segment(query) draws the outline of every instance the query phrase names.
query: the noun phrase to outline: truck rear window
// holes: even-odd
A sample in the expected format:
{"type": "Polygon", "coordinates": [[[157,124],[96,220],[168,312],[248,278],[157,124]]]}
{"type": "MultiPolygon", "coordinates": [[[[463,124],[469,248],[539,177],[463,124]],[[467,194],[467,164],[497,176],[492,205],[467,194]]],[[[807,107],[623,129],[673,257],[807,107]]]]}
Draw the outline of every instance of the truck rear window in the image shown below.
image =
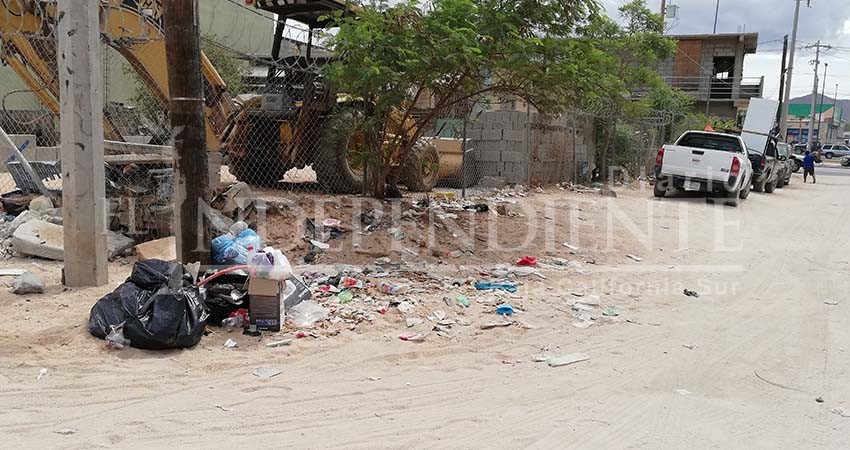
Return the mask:
{"type": "Polygon", "coordinates": [[[676,145],[705,149],[716,150],[730,152],[741,152],[741,147],[740,142],[738,138],[731,136],[714,135],[694,133],[690,133],[683,136],[676,145]]]}

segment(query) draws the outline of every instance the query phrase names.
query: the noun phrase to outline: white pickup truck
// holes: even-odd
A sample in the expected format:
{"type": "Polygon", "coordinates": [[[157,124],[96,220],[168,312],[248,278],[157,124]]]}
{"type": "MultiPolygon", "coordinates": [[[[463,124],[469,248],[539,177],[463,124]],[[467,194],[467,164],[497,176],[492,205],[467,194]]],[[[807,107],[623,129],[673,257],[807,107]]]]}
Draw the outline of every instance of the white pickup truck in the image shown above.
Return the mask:
{"type": "Polygon", "coordinates": [[[654,195],[659,198],[664,197],[667,192],[678,190],[725,194],[728,204],[737,204],[737,198],[746,199],[751,190],[753,170],[748,156],[746,142],[739,136],[721,133],[698,131],[685,131],[673,145],[666,145],[659,149],[656,158],[654,195]]]}

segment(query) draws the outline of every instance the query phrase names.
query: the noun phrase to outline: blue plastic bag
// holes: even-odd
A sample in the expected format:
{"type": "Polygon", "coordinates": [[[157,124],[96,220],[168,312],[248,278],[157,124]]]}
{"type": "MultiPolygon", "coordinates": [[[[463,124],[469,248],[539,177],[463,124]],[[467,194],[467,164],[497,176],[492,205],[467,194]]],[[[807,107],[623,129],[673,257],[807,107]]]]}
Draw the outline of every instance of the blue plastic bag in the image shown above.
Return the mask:
{"type": "Polygon", "coordinates": [[[224,265],[243,265],[248,264],[247,258],[248,248],[252,246],[258,251],[262,246],[262,241],[258,235],[252,229],[246,229],[240,233],[235,238],[229,234],[222,235],[212,240],[211,247],[213,260],[215,264],[224,265]]]}

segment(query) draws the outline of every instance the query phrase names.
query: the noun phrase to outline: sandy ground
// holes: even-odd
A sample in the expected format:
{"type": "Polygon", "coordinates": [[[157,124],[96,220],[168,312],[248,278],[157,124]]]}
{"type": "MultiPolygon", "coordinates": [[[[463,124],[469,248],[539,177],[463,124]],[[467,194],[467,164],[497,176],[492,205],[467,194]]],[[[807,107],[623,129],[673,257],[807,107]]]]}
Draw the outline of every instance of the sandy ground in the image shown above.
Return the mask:
{"type": "MultiPolygon", "coordinates": [[[[462,277],[526,253],[577,260],[582,271],[544,271],[547,280],[523,279],[516,297],[479,293],[467,288],[439,288],[417,296],[417,314],[423,317],[436,308],[473,323],[467,327],[454,326],[451,339],[430,334],[424,343],[403,342],[396,337],[405,330],[404,317],[393,308],[370,323],[346,324],[337,335],[323,327],[316,338],[297,339],[290,347],[268,348],[249,337],[216,330],[191,350],[153,352],[134,349],[110,351],[85,331],[89,307],[111,287],[67,291],[60,286],[59,263],[6,260],[1,267],[27,267],[48,280],[49,294],[20,297],[0,292],[0,436],[17,448],[288,448],[381,448],[772,449],[850,449],[850,419],[831,412],[835,408],[850,408],[849,338],[850,243],[845,228],[850,217],[846,195],[850,177],[820,176],[818,185],[803,185],[796,174],[792,185],[771,195],[754,193],[739,209],[716,205],[694,196],[653,200],[649,190],[621,189],[619,198],[611,199],[553,190],[522,200],[534,218],[496,218],[504,244],[520,244],[532,229],[531,242],[519,249],[476,249],[456,260],[431,256],[424,250],[407,264],[428,264],[436,273],[462,277]],[[595,324],[586,330],[573,327],[571,291],[599,295],[603,306],[615,307],[621,315],[611,318],[594,311],[595,324]],[[509,301],[522,309],[512,327],[483,330],[477,325],[496,319],[489,301],[509,301]],[[559,368],[531,361],[534,354],[556,355],[585,352],[591,360],[559,368]],[[469,310],[445,305],[441,297],[467,294],[473,302],[469,310]],[[280,376],[263,381],[250,374],[257,367],[279,367],[280,376]],[[581,247],[574,255],[559,244],[566,240],[581,247]],[[236,350],[221,347],[229,336],[240,343],[236,350]],[[699,299],[682,295],[683,287],[700,292],[699,299]],[[625,258],[626,252],[643,257],[641,263],[625,258]],[[48,368],[48,374],[37,381],[40,368],[48,368]]],[[[356,250],[346,241],[329,260],[350,259],[362,265],[382,252],[404,261],[404,249],[356,250]]],[[[274,222],[268,235],[282,245],[294,234],[274,222]]],[[[113,264],[110,275],[115,285],[128,274],[131,261],[113,264]]],[[[405,247],[417,248],[416,227],[407,224],[405,247]]],[[[453,248],[479,239],[451,241],[444,235],[439,244],[453,248]]]]}

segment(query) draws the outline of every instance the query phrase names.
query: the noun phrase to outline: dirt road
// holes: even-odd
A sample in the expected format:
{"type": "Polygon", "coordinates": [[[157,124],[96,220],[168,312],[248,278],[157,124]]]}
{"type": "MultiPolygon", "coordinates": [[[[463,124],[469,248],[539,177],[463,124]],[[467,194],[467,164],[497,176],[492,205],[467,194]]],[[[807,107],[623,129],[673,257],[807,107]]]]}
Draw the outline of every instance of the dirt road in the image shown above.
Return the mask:
{"type": "MultiPolygon", "coordinates": [[[[696,198],[651,199],[650,191],[622,190],[618,199],[591,199],[581,208],[594,231],[576,239],[598,259],[584,274],[547,273],[548,280],[520,289],[521,326],[484,330],[471,326],[451,340],[432,336],[422,344],[399,341],[404,319],[388,315],[375,326],[325,339],[299,339],[290,347],[273,349],[257,346],[226,350],[210,336],[192,350],[152,353],[133,349],[110,353],[84,331],[89,306],[105,289],[63,294],[60,287],[29,301],[0,294],[0,327],[0,438],[16,448],[331,448],[734,449],[850,449],[850,418],[832,412],[836,408],[850,408],[850,239],[849,177],[824,175],[817,185],[803,185],[796,174],[791,185],[771,195],[754,193],[741,208],[729,208],[696,198]],[[573,291],[596,294],[621,314],[615,318],[598,317],[596,326],[576,328],[567,303],[573,291]],[[585,352],[591,360],[558,368],[531,361],[534,354],[556,355],[585,352]],[[252,369],[265,366],[281,368],[282,374],[267,381],[251,376],[252,369]],[[683,288],[699,291],[699,299],[682,295],[683,288]],[[624,258],[625,252],[643,257],[641,263],[624,258]],[[42,366],[50,370],[41,380],[35,380],[42,366]],[[609,230],[617,230],[609,245],[605,240],[609,230]]],[[[557,191],[539,196],[561,211],[578,200],[557,191]]],[[[114,267],[113,279],[119,279],[129,267],[114,267]]]]}

